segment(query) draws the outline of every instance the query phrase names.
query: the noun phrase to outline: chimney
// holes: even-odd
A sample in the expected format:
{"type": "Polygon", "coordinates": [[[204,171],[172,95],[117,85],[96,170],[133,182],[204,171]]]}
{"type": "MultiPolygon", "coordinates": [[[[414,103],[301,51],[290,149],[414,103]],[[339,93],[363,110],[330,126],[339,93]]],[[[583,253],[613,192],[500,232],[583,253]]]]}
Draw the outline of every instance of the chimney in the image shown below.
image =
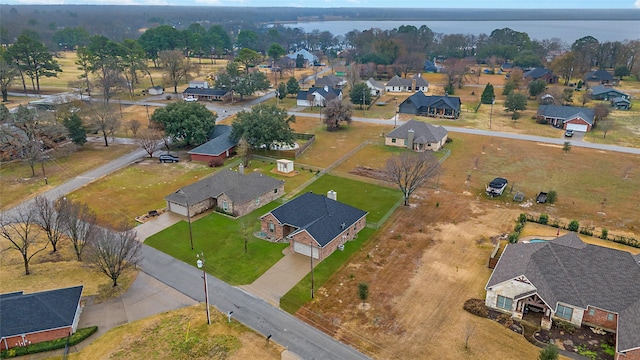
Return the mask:
{"type": "Polygon", "coordinates": [[[407,140],[407,148],[413,150],[414,134],[415,136],[414,131],[415,130],[411,129],[409,131],[408,129],[407,140]]]}
{"type": "Polygon", "coordinates": [[[244,174],[244,165],[241,163],[238,167],[238,171],[240,174],[244,174]]]}
{"type": "Polygon", "coordinates": [[[329,190],[327,193],[327,198],[331,199],[335,201],[337,201],[337,192],[336,192],[333,190],[329,190]]]}

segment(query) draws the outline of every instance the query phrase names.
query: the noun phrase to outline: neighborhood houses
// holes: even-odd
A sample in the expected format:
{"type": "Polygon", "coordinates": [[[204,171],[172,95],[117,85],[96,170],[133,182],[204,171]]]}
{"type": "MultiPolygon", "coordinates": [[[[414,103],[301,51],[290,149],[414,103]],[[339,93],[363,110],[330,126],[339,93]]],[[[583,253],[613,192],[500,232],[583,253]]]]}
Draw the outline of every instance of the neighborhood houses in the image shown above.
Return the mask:
{"type": "Polygon", "coordinates": [[[279,8],[119,7],[20,4],[0,7],[0,96],[0,357],[129,358],[363,359],[541,359],[640,360],[640,40],[635,38],[640,9],[582,9],[526,10],[432,9],[307,8],[288,4],[279,8]],[[588,24],[591,33],[575,40],[557,16],[588,24]],[[537,32],[525,33],[505,26],[531,17],[537,32]],[[419,22],[434,16],[466,33],[442,33],[437,22],[419,22]],[[497,26],[472,33],[479,23],[497,26]],[[540,28],[559,37],[541,39],[540,28]],[[114,19],[127,26],[103,26],[114,19]]]}

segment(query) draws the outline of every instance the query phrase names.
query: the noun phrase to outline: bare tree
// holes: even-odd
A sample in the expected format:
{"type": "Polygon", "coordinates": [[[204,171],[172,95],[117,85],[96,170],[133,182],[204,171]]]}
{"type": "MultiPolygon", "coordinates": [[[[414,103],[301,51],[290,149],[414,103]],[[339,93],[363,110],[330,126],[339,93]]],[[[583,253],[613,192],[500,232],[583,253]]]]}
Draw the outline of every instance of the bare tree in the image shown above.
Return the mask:
{"type": "Polygon", "coordinates": [[[599,103],[594,106],[595,125],[598,126],[599,122],[601,121],[609,115],[610,111],[609,106],[605,103],[599,103]]]}
{"type": "Polygon", "coordinates": [[[16,250],[20,252],[23,260],[26,275],[30,275],[29,263],[34,256],[47,248],[48,242],[45,242],[43,247],[38,247],[37,224],[37,215],[32,207],[22,207],[15,210],[15,214],[9,218],[0,220],[0,236],[10,242],[9,247],[0,250],[2,252],[9,250],[16,250]],[[33,252],[32,247],[36,247],[33,252]]]}
{"type": "Polygon", "coordinates": [[[352,110],[350,104],[344,104],[340,99],[335,99],[328,102],[326,107],[323,111],[325,118],[324,122],[325,122],[328,131],[335,131],[339,129],[341,122],[345,122],[348,124],[350,124],[352,120],[352,110]]]}
{"type": "Polygon", "coordinates": [[[106,103],[102,103],[98,104],[94,104],[90,110],[89,121],[91,125],[101,133],[102,133],[106,147],[109,147],[108,137],[113,135],[120,125],[120,121],[114,108],[110,105],[106,103]]]}
{"type": "Polygon", "coordinates": [[[136,267],[141,260],[141,243],[136,240],[136,231],[125,226],[127,225],[121,225],[117,231],[101,228],[96,231],[95,236],[95,240],[91,245],[88,251],[87,257],[91,266],[108,276],[112,281],[113,288],[118,286],[117,280],[127,268],[136,267]]]}
{"type": "Polygon", "coordinates": [[[150,158],[153,158],[153,154],[156,150],[159,142],[163,137],[163,133],[158,130],[154,129],[146,129],[141,131],[135,139],[136,144],[142,148],[148,154],[150,158]]]}
{"type": "Polygon", "coordinates": [[[130,121],[129,120],[128,126],[129,124],[129,130],[133,131],[132,132],[133,137],[136,137],[137,135],[138,130],[140,129],[141,125],[140,121],[134,119],[130,121]]]}
{"type": "Polygon", "coordinates": [[[472,323],[467,323],[465,326],[465,349],[469,350],[469,343],[470,339],[473,335],[475,332],[475,325],[471,324],[472,323]]]}
{"type": "Polygon", "coordinates": [[[466,76],[470,65],[470,61],[464,59],[460,59],[450,58],[445,61],[445,69],[444,71],[447,78],[447,83],[445,91],[449,93],[453,93],[455,87],[461,89],[464,85],[466,76]]]}
{"type": "Polygon", "coordinates": [[[614,125],[614,121],[611,119],[604,119],[600,121],[599,120],[597,128],[603,131],[603,138],[606,138],[608,131],[612,129],[614,125]]]}
{"type": "Polygon", "coordinates": [[[159,64],[164,67],[164,75],[167,83],[174,87],[174,93],[177,93],[177,87],[180,81],[187,80],[190,70],[190,64],[180,50],[167,50],[159,52],[159,64]]]}
{"type": "Polygon", "coordinates": [[[410,153],[406,152],[388,159],[386,167],[387,174],[392,181],[397,184],[403,194],[404,200],[404,205],[408,207],[410,195],[427,181],[439,173],[440,165],[438,160],[433,154],[425,152],[419,153],[410,153]]]}
{"type": "Polygon", "coordinates": [[[121,75],[120,71],[118,69],[106,68],[105,69],[102,74],[98,74],[96,84],[102,91],[103,97],[103,101],[106,103],[121,90],[126,87],[126,81],[121,75]]]}
{"type": "Polygon", "coordinates": [[[97,224],[97,217],[95,213],[89,209],[87,205],[64,199],[59,203],[58,211],[63,213],[64,228],[73,245],[78,261],[82,261],[82,254],[85,249],[93,240],[98,229],[97,224]]]}
{"type": "Polygon", "coordinates": [[[56,203],[60,203],[60,200],[56,201],[53,201],[43,196],[39,196],[35,198],[34,209],[36,213],[36,220],[38,224],[46,234],[49,242],[53,248],[53,252],[57,252],[57,245],[63,235],[64,225],[63,219],[64,213],[57,211],[56,207],[56,203]]]}

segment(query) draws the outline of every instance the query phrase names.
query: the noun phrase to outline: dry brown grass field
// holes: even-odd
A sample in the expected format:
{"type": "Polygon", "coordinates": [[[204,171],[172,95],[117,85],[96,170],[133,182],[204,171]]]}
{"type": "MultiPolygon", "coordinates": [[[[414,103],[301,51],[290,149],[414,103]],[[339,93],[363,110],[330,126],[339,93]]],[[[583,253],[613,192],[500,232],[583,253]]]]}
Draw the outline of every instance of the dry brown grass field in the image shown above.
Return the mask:
{"type": "Polygon", "coordinates": [[[204,319],[204,305],[200,304],[174,311],[160,314],[117,327],[111,330],[78,353],[73,353],[67,358],[76,360],[91,359],[217,359],[241,360],[246,359],[280,359],[283,348],[273,342],[267,344],[263,337],[235,321],[228,323],[225,315],[214,310],[211,314],[212,325],[207,325],[204,319]]]}

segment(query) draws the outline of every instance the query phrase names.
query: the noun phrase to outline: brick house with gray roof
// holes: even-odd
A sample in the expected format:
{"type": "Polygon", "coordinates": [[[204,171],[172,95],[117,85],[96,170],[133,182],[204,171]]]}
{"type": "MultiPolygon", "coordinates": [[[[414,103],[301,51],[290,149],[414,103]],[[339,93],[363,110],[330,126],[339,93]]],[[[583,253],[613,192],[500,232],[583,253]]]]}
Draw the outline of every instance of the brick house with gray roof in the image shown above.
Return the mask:
{"type": "Polygon", "coordinates": [[[10,293],[0,294],[0,350],[4,350],[19,346],[24,346],[57,339],[64,338],[76,332],[81,311],[80,301],[82,294],[83,286],[73,287],[25,294],[21,291],[10,293]]]}
{"type": "Polygon", "coordinates": [[[594,125],[595,111],[591,108],[569,106],[547,105],[540,105],[536,116],[539,122],[542,121],[552,125],[552,126],[566,130],[572,130],[582,132],[589,132],[594,125]]]}
{"type": "Polygon", "coordinates": [[[310,192],[299,196],[282,205],[261,217],[261,230],[268,238],[276,241],[285,239],[290,242],[290,248],[294,252],[309,256],[313,253],[313,258],[323,260],[348,241],[354,239],[359,231],[366,227],[366,218],[367,212],[337,201],[337,194],[331,190],[327,196],[315,194],[310,192]]]}
{"type": "Polygon", "coordinates": [[[538,68],[533,68],[528,70],[523,73],[523,77],[528,81],[543,80],[549,84],[554,84],[558,82],[558,76],[554,75],[552,71],[548,69],[540,67],[536,67],[538,68]]]}
{"type": "Polygon", "coordinates": [[[188,152],[192,161],[201,161],[209,163],[213,161],[220,160],[224,161],[224,160],[233,154],[238,143],[238,141],[231,138],[231,133],[232,127],[228,125],[216,125],[211,134],[209,141],[189,151],[188,152]]]}
{"type": "Polygon", "coordinates": [[[630,95],[622,92],[616,89],[609,85],[597,85],[590,89],[590,97],[595,100],[611,100],[618,97],[629,100],[630,95]]]}
{"type": "Polygon", "coordinates": [[[507,245],[494,270],[485,288],[486,292],[485,306],[506,313],[511,314],[513,318],[526,319],[527,310],[542,312],[541,327],[549,329],[554,320],[562,320],[577,326],[587,326],[600,327],[608,331],[616,333],[616,360],[640,360],[640,266],[639,259],[627,252],[584,243],[577,234],[572,232],[548,242],[530,243],[517,243],[507,245]]]}
{"type": "Polygon", "coordinates": [[[229,169],[223,169],[195,183],[182,188],[177,191],[166,196],[165,200],[169,211],[185,216],[192,216],[211,209],[219,209],[226,213],[235,216],[242,216],[284,195],[284,182],[258,172],[252,172],[248,175],[229,169]]]}
{"type": "Polygon", "coordinates": [[[419,72],[407,80],[396,75],[390,80],[389,80],[385,86],[385,92],[428,92],[429,84],[427,80],[422,77],[419,72]]]}
{"type": "Polygon", "coordinates": [[[443,126],[434,126],[430,124],[415,120],[411,120],[390,132],[385,137],[385,145],[390,146],[405,147],[420,153],[428,150],[435,151],[439,150],[446,142],[448,136],[448,132],[443,126]]]}

